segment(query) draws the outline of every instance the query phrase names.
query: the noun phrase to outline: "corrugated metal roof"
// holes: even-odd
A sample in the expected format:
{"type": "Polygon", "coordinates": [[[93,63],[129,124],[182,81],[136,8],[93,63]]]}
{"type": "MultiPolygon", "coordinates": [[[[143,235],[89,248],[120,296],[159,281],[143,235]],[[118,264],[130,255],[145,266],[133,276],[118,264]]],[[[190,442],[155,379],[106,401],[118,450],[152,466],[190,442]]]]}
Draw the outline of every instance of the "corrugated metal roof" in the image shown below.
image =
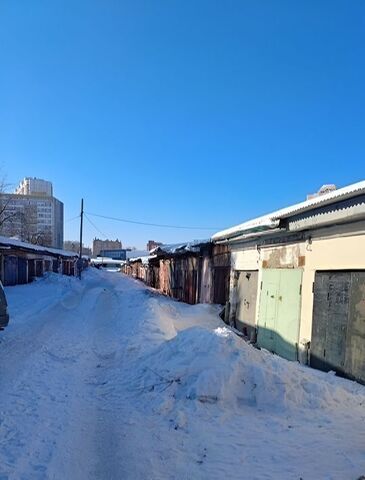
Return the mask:
{"type": "Polygon", "coordinates": [[[250,220],[238,225],[216,233],[212,236],[212,240],[219,240],[233,237],[247,231],[257,231],[275,228],[279,225],[279,220],[307,211],[356,196],[365,193],[365,181],[362,181],[330,192],[276,211],[266,215],[250,220]]]}

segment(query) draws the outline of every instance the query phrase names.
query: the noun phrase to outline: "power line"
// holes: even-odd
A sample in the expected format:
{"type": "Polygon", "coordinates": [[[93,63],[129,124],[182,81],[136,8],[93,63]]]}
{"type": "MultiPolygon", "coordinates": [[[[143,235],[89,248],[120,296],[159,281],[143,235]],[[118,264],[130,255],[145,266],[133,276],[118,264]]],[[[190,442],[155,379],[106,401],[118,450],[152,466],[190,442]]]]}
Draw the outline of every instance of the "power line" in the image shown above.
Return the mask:
{"type": "Polygon", "coordinates": [[[89,216],[90,215],[96,217],[127,223],[150,226],[168,228],[180,229],[203,230],[207,230],[214,231],[219,230],[222,228],[220,227],[204,227],[188,226],[184,226],[172,225],[152,223],[137,221],[126,219],[113,217],[87,212],[89,216]]]}
{"type": "Polygon", "coordinates": [[[79,214],[74,217],[70,218],[64,221],[67,223],[79,218],[80,218],[80,214],[79,214]]]}
{"type": "Polygon", "coordinates": [[[84,211],[84,216],[88,222],[92,225],[95,230],[105,238],[108,238],[107,235],[104,234],[92,221],[84,211]]]}

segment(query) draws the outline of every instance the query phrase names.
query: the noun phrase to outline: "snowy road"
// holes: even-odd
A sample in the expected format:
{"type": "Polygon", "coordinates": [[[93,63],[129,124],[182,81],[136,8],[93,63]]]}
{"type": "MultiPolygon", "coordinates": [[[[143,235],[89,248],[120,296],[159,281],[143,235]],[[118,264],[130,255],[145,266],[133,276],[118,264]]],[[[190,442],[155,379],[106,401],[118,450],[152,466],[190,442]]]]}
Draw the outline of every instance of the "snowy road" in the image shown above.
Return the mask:
{"type": "Polygon", "coordinates": [[[9,327],[0,334],[0,480],[65,479],[167,479],[204,479],[357,480],[365,471],[365,387],[299,366],[250,347],[223,326],[214,306],[190,306],[172,301],[119,274],[89,271],[83,280],[53,275],[29,285],[7,288],[11,320],[9,327]]]}

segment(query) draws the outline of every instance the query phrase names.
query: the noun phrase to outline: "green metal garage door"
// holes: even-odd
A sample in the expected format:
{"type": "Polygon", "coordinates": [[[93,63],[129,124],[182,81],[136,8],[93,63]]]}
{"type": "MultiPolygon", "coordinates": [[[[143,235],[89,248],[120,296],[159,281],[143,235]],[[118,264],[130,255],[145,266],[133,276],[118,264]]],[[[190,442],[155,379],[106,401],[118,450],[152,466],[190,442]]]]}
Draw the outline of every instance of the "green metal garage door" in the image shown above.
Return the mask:
{"type": "Polygon", "coordinates": [[[262,277],[258,324],[258,335],[257,342],[259,346],[277,354],[289,360],[297,360],[298,354],[297,348],[298,342],[300,319],[302,269],[265,269],[262,273],[262,277]]]}

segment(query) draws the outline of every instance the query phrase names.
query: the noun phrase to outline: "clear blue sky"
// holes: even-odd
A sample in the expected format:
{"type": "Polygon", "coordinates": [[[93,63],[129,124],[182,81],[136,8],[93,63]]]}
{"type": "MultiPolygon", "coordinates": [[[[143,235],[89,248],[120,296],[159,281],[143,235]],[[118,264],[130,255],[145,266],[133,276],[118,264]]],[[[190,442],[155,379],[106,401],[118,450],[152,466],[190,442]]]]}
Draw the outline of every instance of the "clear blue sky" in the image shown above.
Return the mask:
{"type": "MultiPolygon", "coordinates": [[[[299,1],[129,0],[42,1],[0,0],[0,162],[9,182],[15,184],[25,176],[36,176],[53,181],[56,196],[65,203],[65,220],[77,215],[81,196],[85,198],[85,209],[89,212],[150,222],[223,228],[301,200],[327,182],[342,186],[365,178],[365,1],[299,1]]],[[[142,247],[149,238],[168,242],[205,237],[214,231],[172,230],[119,223],[93,218],[99,229],[110,237],[119,237],[126,244],[142,247]]],[[[65,223],[65,239],[77,239],[78,225],[76,220],[65,223]]],[[[96,233],[86,222],[86,242],[90,241],[96,233]]]]}

